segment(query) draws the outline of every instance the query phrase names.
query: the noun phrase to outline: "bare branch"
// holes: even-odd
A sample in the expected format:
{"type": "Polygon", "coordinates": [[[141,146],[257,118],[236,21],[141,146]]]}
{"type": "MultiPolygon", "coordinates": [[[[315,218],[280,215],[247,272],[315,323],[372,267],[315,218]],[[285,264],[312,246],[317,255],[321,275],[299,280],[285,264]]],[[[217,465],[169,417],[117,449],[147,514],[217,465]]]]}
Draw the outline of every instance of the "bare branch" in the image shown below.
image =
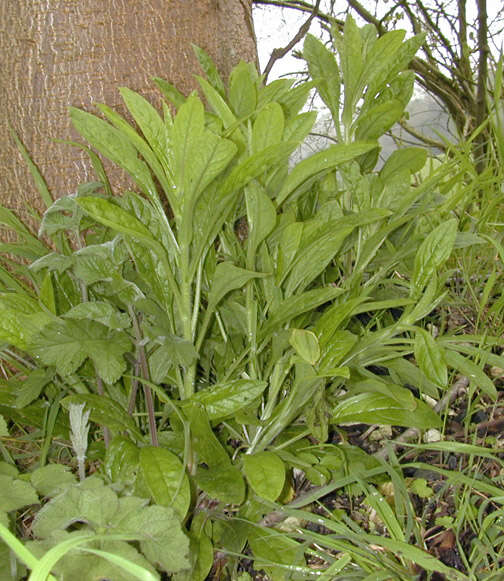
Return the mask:
{"type": "Polygon", "coordinates": [[[268,76],[275,62],[285,56],[298,42],[304,38],[308,31],[314,18],[317,16],[320,3],[321,0],[317,0],[312,12],[306,21],[301,26],[296,34],[286,46],[282,48],[277,48],[273,49],[271,56],[263,72],[264,82],[266,82],[268,76]]]}

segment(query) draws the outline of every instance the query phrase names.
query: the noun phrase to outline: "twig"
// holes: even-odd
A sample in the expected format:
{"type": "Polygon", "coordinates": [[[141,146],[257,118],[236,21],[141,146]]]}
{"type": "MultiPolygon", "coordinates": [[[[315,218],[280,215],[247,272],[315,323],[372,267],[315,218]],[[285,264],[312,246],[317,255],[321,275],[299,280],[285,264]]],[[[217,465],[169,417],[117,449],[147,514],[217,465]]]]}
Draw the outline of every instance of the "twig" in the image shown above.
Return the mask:
{"type": "MultiPolygon", "coordinates": [[[[386,460],[391,451],[401,447],[401,444],[406,443],[416,438],[420,435],[420,429],[412,427],[408,429],[399,436],[377,452],[374,456],[379,459],[386,460]]],[[[434,407],[434,411],[438,413],[442,411],[452,403],[456,399],[460,392],[469,386],[469,378],[466,376],[460,376],[459,378],[434,407]]]]}
{"type": "Polygon", "coordinates": [[[266,82],[268,76],[275,62],[286,55],[307,33],[310,27],[312,20],[317,16],[320,3],[321,0],[317,0],[312,12],[306,21],[302,24],[297,33],[285,47],[273,49],[269,60],[263,72],[264,82],[266,82]]]}

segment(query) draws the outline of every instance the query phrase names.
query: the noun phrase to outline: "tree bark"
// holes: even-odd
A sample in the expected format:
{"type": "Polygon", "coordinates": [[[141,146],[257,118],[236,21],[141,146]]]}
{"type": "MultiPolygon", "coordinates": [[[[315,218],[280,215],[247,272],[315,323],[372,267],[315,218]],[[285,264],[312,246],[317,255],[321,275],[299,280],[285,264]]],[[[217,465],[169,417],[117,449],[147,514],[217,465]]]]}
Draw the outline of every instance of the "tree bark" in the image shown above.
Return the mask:
{"type": "MultiPolygon", "coordinates": [[[[41,171],[55,197],[75,192],[78,185],[93,178],[85,155],[74,147],[52,141],[56,139],[74,140],[78,137],[71,127],[67,110],[69,105],[94,111],[92,104],[100,102],[121,110],[118,87],[125,86],[139,92],[154,104],[159,104],[160,96],[151,79],[156,76],[166,79],[186,94],[197,87],[193,75],[200,72],[190,43],[196,44],[208,52],[225,78],[239,60],[256,61],[256,49],[251,12],[252,0],[101,0],[17,0],[0,2],[0,52],[2,60],[2,74],[0,78],[0,136],[0,202],[18,210],[28,204],[41,208],[32,179],[9,134],[9,123],[18,134],[41,171]]],[[[113,174],[112,183],[120,178],[113,174]]]]}

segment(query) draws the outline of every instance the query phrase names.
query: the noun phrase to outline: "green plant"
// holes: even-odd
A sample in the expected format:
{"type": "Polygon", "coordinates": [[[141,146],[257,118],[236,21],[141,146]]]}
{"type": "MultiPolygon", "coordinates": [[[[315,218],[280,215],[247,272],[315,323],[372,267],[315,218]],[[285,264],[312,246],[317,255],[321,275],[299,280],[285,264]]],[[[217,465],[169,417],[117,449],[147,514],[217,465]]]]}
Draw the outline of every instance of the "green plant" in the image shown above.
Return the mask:
{"type": "MultiPolygon", "coordinates": [[[[21,242],[3,248],[28,260],[30,265],[9,260],[0,274],[4,290],[0,297],[0,339],[6,344],[1,355],[11,371],[0,395],[0,412],[16,425],[34,426],[43,437],[38,470],[45,470],[54,438],[68,438],[68,411],[84,405],[102,433],[94,429],[86,457],[97,462],[100,475],[69,484],[36,513],[32,551],[61,556],[54,574],[70,571],[76,558],[71,539],[83,534],[94,552],[78,555],[78,563],[112,554],[127,559],[153,573],[153,567],[182,579],[204,580],[214,563],[217,548],[230,575],[237,575],[239,558],[247,546],[272,579],[306,579],[316,574],[305,562],[303,536],[289,536],[262,525],[276,504],[286,504],[296,492],[295,470],[301,470],[312,484],[321,485],[355,474],[378,476],[385,470],[378,461],[354,446],[333,444],[329,436],[341,423],[358,422],[429,428],[441,425],[441,419],[420,396],[438,397],[448,387],[449,367],[485,378],[464,341],[436,339],[419,324],[443,299],[444,267],[454,248],[466,242],[438,189],[452,168],[442,165],[417,185],[412,178],[426,163],[425,151],[413,148],[397,151],[377,173],[378,138],[401,117],[413,89],[413,75],[403,71],[423,39],[394,32],[378,38],[372,27],[359,28],[349,18],[343,35],[334,37],[339,59],[316,39],[307,37],[304,53],[313,81],[296,86],[284,78],[264,87],[253,66],[241,62],[232,72],[227,90],[207,56],[197,52],[208,79],[197,78],[211,113],[195,93],[186,98],[164,80],[155,82],[178,112],[174,117],[165,103],[162,117],[139,95],[124,87],[120,92],[137,129],[105,105],[98,106],[106,120],[72,108],[73,125],[93,148],[129,172],[137,189],[114,197],[98,156],[88,149],[100,182],[83,185],[76,195],[58,199],[46,210],[39,230],[52,244],[40,242],[7,209],[1,209],[1,222],[18,233],[21,242]],[[315,114],[300,112],[313,86],[330,108],[340,142],[290,167],[289,157],[311,130],[315,114]],[[171,541],[162,537],[168,554],[156,553],[141,534],[155,510],[140,499],[149,499],[177,536],[171,541]],[[96,503],[117,508],[104,522],[90,515],[96,503]],[[189,542],[191,556],[173,566],[172,555],[186,555],[189,542]],[[125,507],[135,508],[135,526],[129,524],[125,507]],[[103,540],[104,527],[123,538],[103,540]],[[129,541],[139,541],[142,554],[134,553],[129,541]],[[419,394],[403,386],[407,382],[418,386],[419,394]]],[[[86,422],[73,419],[73,439],[79,467],[84,463],[86,422]]],[[[495,397],[493,383],[481,381],[485,394],[495,397]]],[[[100,567],[122,566],[99,559],[100,567]]]]}

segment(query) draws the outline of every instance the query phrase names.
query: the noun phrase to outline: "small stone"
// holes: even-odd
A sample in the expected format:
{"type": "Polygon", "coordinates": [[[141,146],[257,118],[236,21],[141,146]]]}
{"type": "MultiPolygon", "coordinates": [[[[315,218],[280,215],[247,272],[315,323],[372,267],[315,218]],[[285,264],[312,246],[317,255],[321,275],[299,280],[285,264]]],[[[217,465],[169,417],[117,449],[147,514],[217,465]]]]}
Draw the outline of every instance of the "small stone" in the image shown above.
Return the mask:
{"type": "Polygon", "coordinates": [[[424,442],[427,443],[431,443],[438,442],[442,440],[442,435],[440,431],[436,429],[430,429],[425,432],[425,433],[423,437],[424,442]]]}

